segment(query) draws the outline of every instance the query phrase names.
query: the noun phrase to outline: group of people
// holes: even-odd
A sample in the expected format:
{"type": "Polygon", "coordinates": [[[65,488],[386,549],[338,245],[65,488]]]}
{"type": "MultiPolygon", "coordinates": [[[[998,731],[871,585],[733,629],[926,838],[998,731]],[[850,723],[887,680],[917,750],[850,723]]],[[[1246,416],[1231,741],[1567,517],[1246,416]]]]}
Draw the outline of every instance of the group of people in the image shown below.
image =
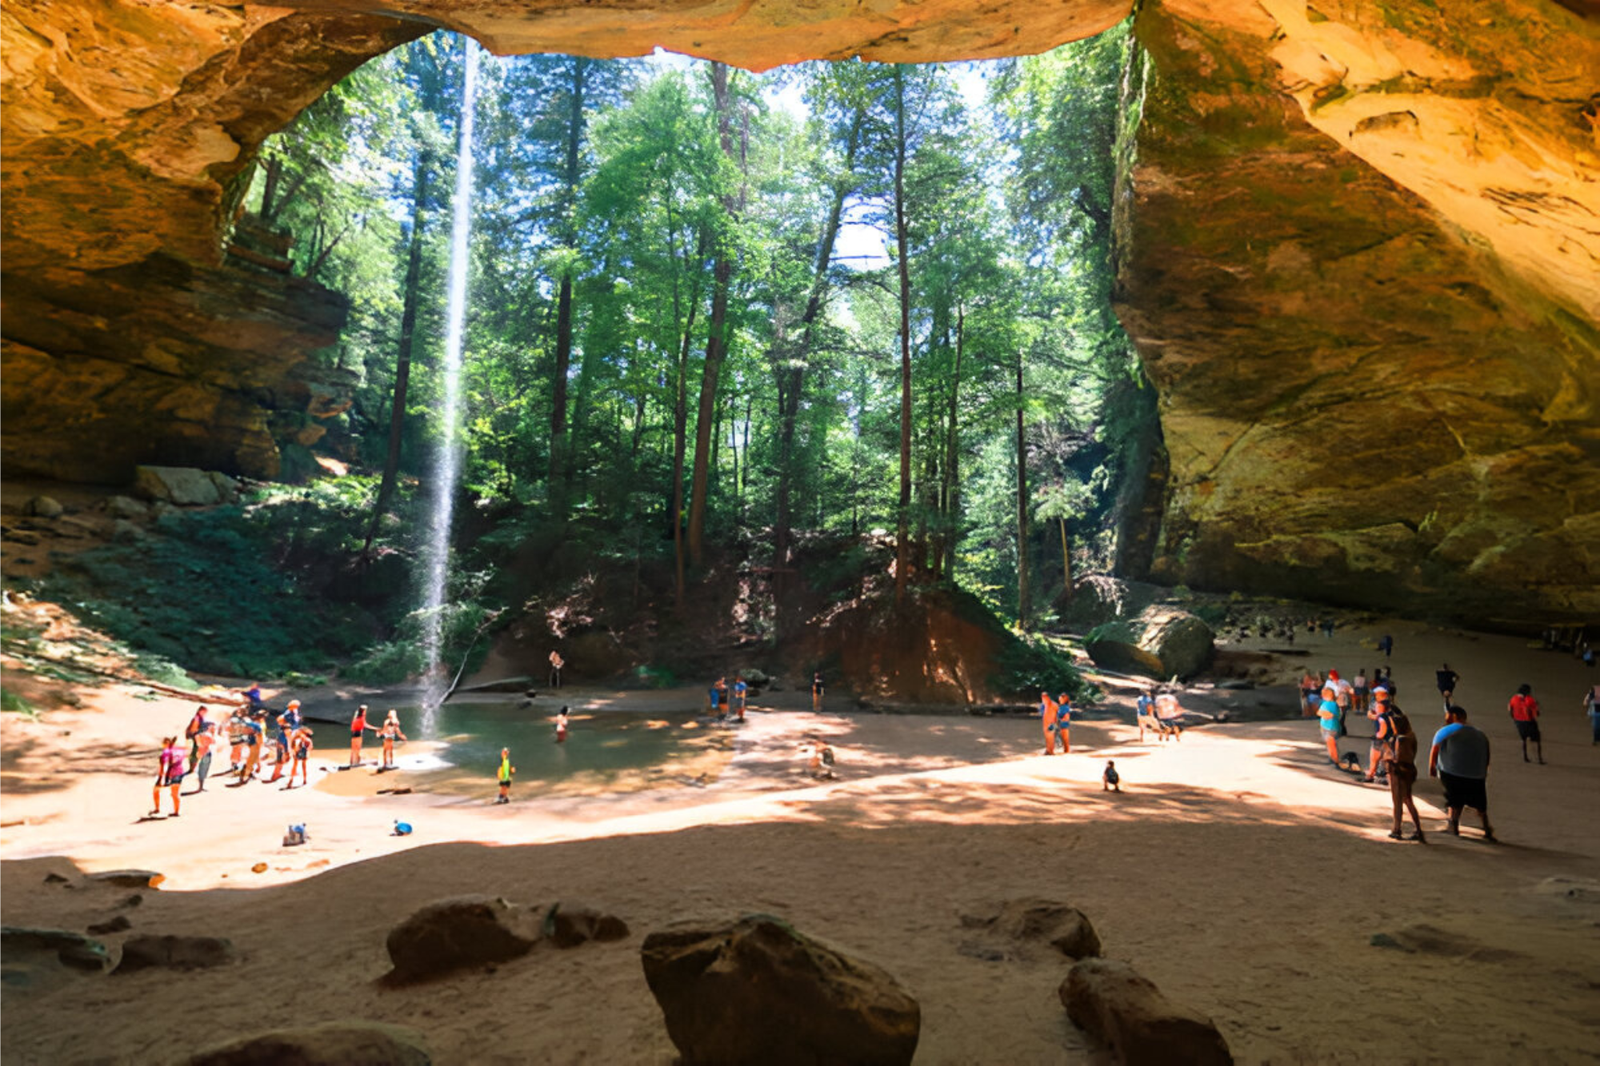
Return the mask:
{"type": "Polygon", "coordinates": [[[744,723],[747,706],[749,686],[742,674],[737,674],[730,692],[726,676],[720,677],[708,688],[708,696],[710,715],[719,721],[727,721],[731,716],[739,723],[744,723]]]}
{"type": "MultiPolygon", "coordinates": [[[[199,705],[183,731],[187,751],[176,736],[163,738],[150,816],[160,816],[162,791],[169,791],[173,817],[180,816],[180,784],[191,776],[198,782],[192,794],[204,792],[216,746],[226,742],[230,759],[228,773],[241,786],[254,779],[271,785],[288,776],[283,789],[309,785],[309,760],[314,747],[314,731],[302,715],[300,700],[289,700],[282,712],[274,715],[263,699],[259,684],[242,692],[227,717],[212,717],[208,705],[199,705]],[[270,745],[273,773],[266,778],[263,751],[270,745]]],[[[407,739],[400,726],[397,710],[389,710],[380,726],[368,724],[368,706],[362,704],[351,719],[350,767],[360,765],[363,741],[368,730],[377,734],[382,743],[382,769],[394,769],[394,743],[407,739]]]]}

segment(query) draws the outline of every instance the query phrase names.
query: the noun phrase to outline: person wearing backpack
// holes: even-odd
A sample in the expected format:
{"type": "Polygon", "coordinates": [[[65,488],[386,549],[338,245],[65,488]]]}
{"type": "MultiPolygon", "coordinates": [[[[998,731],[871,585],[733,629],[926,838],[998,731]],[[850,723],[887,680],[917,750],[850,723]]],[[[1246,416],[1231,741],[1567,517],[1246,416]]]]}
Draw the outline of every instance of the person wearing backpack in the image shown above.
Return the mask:
{"type": "Polygon", "coordinates": [[[1413,841],[1426,844],[1426,838],[1420,823],[1420,816],[1413,797],[1413,788],[1419,774],[1415,761],[1419,745],[1415,732],[1405,713],[1392,703],[1388,688],[1380,688],[1374,691],[1377,708],[1375,743],[1381,743],[1383,760],[1390,789],[1393,808],[1393,826],[1389,835],[1391,839],[1402,840],[1403,812],[1409,812],[1414,828],[1413,841]]]}

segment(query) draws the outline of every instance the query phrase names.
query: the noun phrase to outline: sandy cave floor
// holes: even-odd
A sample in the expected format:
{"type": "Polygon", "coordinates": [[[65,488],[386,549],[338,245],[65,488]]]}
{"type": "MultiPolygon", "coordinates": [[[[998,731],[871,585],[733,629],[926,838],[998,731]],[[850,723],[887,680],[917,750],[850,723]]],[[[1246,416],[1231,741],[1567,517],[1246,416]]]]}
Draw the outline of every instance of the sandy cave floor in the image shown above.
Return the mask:
{"type": "MultiPolygon", "coordinates": [[[[287,793],[255,784],[186,798],[182,819],[144,822],[158,736],[180,730],[192,703],[137,700],[129,689],[84,690],[84,709],[49,712],[39,723],[5,715],[0,786],[0,904],[6,924],[78,929],[123,912],[138,932],[208,933],[233,939],[242,961],[220,970],[74,978],[51,987],[5,990],[0,1035],[7,1063],[159,1063],[251,1031],[338,1018],[386,1020],[420,1029],[439,1063],[672,1063],[676,1058],[637,959],[642,934],[674,919],[769,911],[888,969],[920,999],[924,1018],[917,1063],[1100,1062],[1055,997],[1068,962],[1034,950],[979,941],[959,918],[988,902],[1035,895],[1074,903],[1093,918],[1110,956],[1127,959],[1173,997],[1213,1015],[1240,1063],[1600,1062],[1600,758],[1577,700],[1589,674],[1567,655],[1527,650],[1524,641],[1394,623],[1400,701],[1426,737],[1436,723],[1432,670],[1446,658],[1464,675],[1458,698],[1496,743],[1489,795],[1501,845],[1443,836],[1438,785],[1419,784],[1429,846],[1388,841],[1388,793],[1327,768],[1312,721],[1211,724],[1162,746],[1117,721],[1075,726],[1071,756],[1040,756],[1038,722],[1006,718],[811,714],[792,693],[755,712],[708,784],[544,796],[520,787],[510,807],[489,806],[493,790],[427,789],[427,774],[312,773],[319,786],[287,793]],[[466,891],[501,895],[518,902],[589,901],[626,918],[634,934],[620,943],[534,954],[498,968],[404,991],[380,990],[386,931],[422,903],[466,891]],[[1524,680],[1543,699],[1546,766],[1522,764],[1504,700],[1524,680]],[[46,885],[45,874],[125,867],[159,869],[168,881],[128,909],[126,889],[46,885]],[[801,775],[803,734],[826,734],[839,756],[840,781],[816,785],[801,775]],[[1410,954],[1370,945],[1373,934],[1433,926],[1438,950],[1410,954]],[[1108,757],[1124,772],[1124,795],[1102,794],[1098,776],[1108,757]],[[285,824],[305,821],[313,839],[301,848],[279,846],[285,824]],[[418,827],[408,839],[386,835],[396,817],[418,827]],[[408,785],[411,796],[376,796],[376,788],[408,785]]],[[[1371,628],[1312,643],[1312,665],[1346,670],[1376,661],[1371,628]]],[[[1364,721],[1343,746],[1365,755],[1364,721]]],[[[632,707],[629,695],[572,692],[632,707]]]]}

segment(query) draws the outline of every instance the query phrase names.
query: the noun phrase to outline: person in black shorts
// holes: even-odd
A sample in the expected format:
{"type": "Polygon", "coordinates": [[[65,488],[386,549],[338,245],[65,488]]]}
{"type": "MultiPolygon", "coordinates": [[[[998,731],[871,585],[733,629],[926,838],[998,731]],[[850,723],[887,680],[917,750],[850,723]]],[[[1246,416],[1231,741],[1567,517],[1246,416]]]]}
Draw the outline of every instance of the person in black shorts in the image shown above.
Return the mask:
{"type": "Polygon", "coordinates": [[[814,675],[812,686],[813,707],[813,711],[820,711],[824,692],[824,685],[823,676],[819,670],[814,675]]]}
{"type": "Polygon", "coordinates": [[[1450,668],[1448,663],[1444,663],[1440,670],[1436,671],[1437,687],[1447,708],[1450,706],[1455,688],[1460,679],[1459,675],[1450,668]]]}

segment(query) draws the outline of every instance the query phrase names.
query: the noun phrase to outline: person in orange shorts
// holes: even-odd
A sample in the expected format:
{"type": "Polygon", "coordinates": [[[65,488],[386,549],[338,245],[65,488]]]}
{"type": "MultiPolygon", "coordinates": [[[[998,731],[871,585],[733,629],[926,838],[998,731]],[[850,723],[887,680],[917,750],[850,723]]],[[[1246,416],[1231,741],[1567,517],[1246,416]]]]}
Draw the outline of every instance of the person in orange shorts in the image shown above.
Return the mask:
{"type": "Polygon", "coordinates": [[[1040,710],[1045,754],[1050,755],[1055,754],[1055,741],[1056,735],[1055,728],[1058,706],[1048,692],[1041,692],[1040,701],[1040,710]]]}

